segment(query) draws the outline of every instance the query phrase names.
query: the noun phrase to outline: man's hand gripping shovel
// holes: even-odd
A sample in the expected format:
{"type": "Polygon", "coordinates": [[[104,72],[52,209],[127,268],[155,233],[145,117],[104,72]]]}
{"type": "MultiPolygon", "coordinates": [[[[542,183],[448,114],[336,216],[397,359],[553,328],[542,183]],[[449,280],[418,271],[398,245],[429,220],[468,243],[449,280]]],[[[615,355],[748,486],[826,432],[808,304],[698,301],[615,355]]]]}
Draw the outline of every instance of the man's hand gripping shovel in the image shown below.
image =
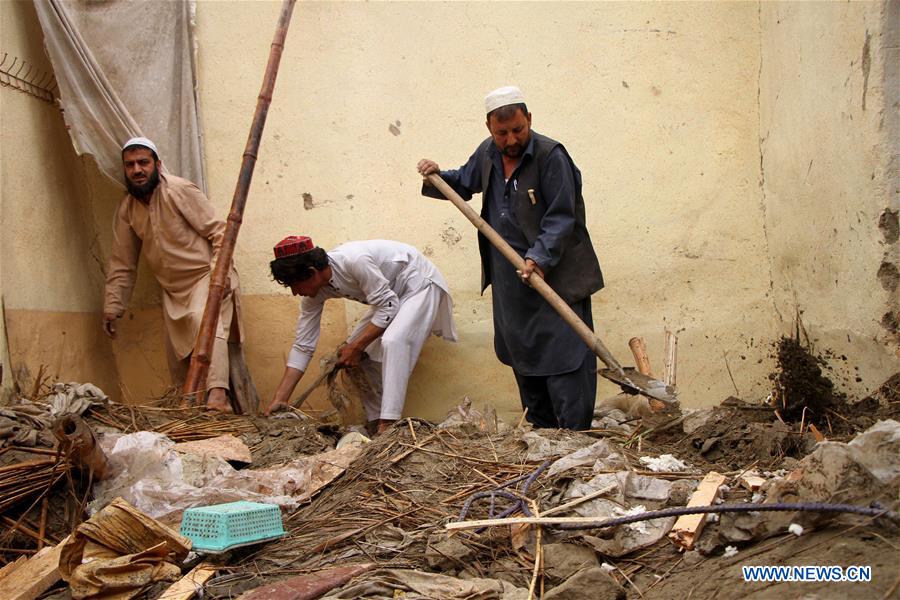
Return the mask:
{"type": "MultiPolygon", "coordinates": [[[[663,382],[644,375],[633,368],[623,368],[594,333],[541,277],[536,270],[528,278],[530,284],[561,316],[576,332],[607,368],[599,371],[602,376],[616,383],[625,389],[671,405],[677,402],[675,390],[663,382]]],[[[435,187],[467,217],[472,223],[497,249],[506,258],[520,271],[526,268],[525,262],[507,242],[482,218],[437,174],[429,174],[424,178],[435,187]]]]}

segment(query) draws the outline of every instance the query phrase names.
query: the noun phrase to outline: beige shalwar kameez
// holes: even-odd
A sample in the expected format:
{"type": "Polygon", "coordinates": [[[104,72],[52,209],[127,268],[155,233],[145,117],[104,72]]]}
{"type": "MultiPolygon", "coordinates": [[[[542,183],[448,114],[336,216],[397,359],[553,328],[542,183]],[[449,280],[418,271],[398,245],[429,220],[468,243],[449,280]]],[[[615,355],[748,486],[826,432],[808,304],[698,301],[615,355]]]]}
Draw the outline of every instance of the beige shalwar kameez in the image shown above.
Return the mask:
{"type": "MultiPolygon", "coordinates": [[[[138,260],[142,252],[162,289],[162,303],[167,336],[167,352],[170,370],[176,383],[181,383],[196,339],[207,299],[212,270],[224,235],[225,222],[216,217],[213,205],[197,186],[187,180],[168,174],[160,174],[160,182],[147,205],[128,194],[121,202],[114,218],[112,253],[109,262],[105,292],[104,313],[122,316],[129,302],[136,279],[138,260]]],[[[227,343],[234,316],[241,338],[239,286],[237,274],[233,266],[230,272],[230,288],[223,299],[206,388],[228,387],[229,376],[227,343]]]]}

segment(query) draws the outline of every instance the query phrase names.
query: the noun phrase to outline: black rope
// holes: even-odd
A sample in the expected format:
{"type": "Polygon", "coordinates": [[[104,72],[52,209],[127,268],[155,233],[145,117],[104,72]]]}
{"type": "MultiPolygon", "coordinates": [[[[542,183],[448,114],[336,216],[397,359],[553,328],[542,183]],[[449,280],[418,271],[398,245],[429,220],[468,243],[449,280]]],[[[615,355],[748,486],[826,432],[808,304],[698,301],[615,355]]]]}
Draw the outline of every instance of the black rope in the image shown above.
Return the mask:
{"type": "MultiPolygon", "coordinates": [[[[468,513],[474,501],[481,498],[490,498],[489,514],[493,517],[497,497],[501,497],[512,501],[512,505],[500,512],[495,518],[505,518],[519,510],[528,517],[532,516],[524,497],[530,486],[545,469],[549,466],[551,461],[544,461],[534,472],[527,473],[505,482],[493,490],[474,493],[467,498],[460,511],[459,520],[462,521],[468,513]],[[524,480],[525,482],[520,492],[516,493],[502,489],[524,480]]],[[[479,528],[475,533],[481,532],[485,528],[479,528]]]]}

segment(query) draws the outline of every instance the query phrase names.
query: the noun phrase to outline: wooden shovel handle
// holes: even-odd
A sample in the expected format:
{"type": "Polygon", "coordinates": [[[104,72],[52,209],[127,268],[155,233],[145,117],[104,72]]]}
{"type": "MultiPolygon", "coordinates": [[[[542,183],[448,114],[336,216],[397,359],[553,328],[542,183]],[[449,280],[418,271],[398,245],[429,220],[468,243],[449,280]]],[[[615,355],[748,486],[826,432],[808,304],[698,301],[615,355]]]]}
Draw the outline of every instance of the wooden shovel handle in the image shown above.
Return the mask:
{"type": "MultiPolygon", "coordinates": [[[[573,329],[606,366],[625,378],[625,374],[621,366],[611,354],[603,343],[569,306],[535,271],[529,279],[532,286],[560,315],[573,329]]],[[[437,174],[431,174],[425,178],[463,213],[490,242],[493,246],[519,270],[525,269],[525,261],[518,253],[437,174]]]]}

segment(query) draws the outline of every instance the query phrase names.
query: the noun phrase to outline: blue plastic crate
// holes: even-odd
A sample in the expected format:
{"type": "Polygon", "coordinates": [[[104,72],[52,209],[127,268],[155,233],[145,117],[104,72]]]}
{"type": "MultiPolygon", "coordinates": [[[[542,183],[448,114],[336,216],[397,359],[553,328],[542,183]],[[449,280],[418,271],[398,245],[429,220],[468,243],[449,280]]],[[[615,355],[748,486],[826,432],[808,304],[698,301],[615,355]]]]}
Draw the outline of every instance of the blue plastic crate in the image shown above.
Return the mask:
{"type": "Polygon", "coordinates": [[[194,550],[205,552],[222,552],[237,547],[280,538],[285,535],[280,508],[275,505],[243,501],[239,501],[217,505],[186,509],[183,515],[180,530],[181,534],[191,539],[194,550]]]}

